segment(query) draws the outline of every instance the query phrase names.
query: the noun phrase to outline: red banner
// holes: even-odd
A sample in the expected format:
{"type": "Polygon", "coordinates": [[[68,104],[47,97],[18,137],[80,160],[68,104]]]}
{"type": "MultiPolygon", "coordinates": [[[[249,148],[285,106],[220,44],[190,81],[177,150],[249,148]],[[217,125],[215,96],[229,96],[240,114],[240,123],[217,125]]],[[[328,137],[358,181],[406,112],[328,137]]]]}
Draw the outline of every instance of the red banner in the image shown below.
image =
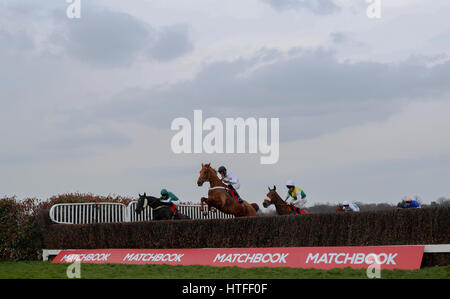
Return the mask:
{"type": "Polygon", "coordinates": [[[225,266],[236,266],[245,268],[256,267],[283,267],[329,269],[336,268],[366,268],[374,262],[379,263],[382,269],[398,269],[411,270],[420,268],[424,250],[424,246],[370,246],[366,247],[294,247],[258,248],[190,249],[106,249],[84,250],[62,250],[52,263],[72,263],[78,261],[82,263],[109,263],[132,264],[157,264],[180,265],[203,265],[224,267],[225,266]]]}

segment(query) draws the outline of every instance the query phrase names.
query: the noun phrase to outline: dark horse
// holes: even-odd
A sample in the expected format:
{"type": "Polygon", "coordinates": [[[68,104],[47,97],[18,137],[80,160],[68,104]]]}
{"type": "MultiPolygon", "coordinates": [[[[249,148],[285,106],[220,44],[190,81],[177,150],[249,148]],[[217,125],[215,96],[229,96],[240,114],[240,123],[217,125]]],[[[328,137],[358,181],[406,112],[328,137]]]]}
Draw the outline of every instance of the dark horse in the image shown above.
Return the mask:
{"type": "Polygon", "coordinates": [[[143,195],[139,194],[139,199],[136,208],[136,213],[139,214],[148,206],[153,209],[153,219],[155,220],[186,219],[190,219],[188,216],[174,211],[172,208],[173,203],[164,203],[159,200],[161,199],[151,196],[147,196],[145,192],[143,195]]]}
{"type": "Polygon", "coordinates": [[[291,214],[292,215],[307,214],[308,212],[304,210],[299,210],[299,211],[293,206],[286,203],[279,195],[276,191],[276,186],[274,186],[273,190],[272,188],[271,190],[269,186],[269,193],[267,194],[267,198],[264,200],[263,205],[266,208],[272,204],[275,205],[276,209],[278,215],[287,215],[291,214]]]}

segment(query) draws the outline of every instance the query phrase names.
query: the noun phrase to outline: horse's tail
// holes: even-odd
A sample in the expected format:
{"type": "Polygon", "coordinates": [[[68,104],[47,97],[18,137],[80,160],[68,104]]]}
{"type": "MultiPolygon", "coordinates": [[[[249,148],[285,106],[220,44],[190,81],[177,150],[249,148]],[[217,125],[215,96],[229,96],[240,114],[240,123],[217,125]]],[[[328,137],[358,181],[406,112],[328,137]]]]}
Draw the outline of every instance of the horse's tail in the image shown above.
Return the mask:
{"type": "Polygon", "coordinates": [[[257,213],[259,211],[259,207],[258,204],[254,203],[251,203],[251,205],[255,210],[257,213]]]}

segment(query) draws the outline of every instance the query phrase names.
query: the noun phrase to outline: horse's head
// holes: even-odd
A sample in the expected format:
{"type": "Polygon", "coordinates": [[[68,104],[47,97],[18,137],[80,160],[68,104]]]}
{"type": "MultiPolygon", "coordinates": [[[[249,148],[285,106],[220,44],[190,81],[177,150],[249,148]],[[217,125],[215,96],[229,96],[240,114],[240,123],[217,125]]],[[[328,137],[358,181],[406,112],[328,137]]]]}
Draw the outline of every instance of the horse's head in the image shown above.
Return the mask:
{"type": "Polygon", "coordinates": [[[200,186],[202,186],[204,182],[212,180],[211,179],[213,174],[216,174],[214,169],[212,167],[211,169],[210,163],[206,164],[203,164],[202,162],[202,168],[200,171],[200,175],[197,181],[197,185],[200,186]]]}
{"type": "Polygon", "coordinates": [[[139,198],[138,202],[136,206],[136,210],[135,210],[137,214],[139,214],[147,207],[148,203],[147,197],[145,191],[143,195],[142,196],[139,192],[139,198]]]}
{"type": "Polygon", "coordinates": [[[335,212],[338,213],[344,212],[343,205],[340,204],[336,207],[335,212]]]}
{"type": "Polygon", "coordinates": [[[263,206],[266,208],[272,204],[274,204],[281,200],[282,201],[281,197],[280,197],[276,191],[276,187],[275,184],[273,189],[272,189],[269,187],[268,186],[269,191],[266,196],[267,196],[263,203],[263,206]]]}

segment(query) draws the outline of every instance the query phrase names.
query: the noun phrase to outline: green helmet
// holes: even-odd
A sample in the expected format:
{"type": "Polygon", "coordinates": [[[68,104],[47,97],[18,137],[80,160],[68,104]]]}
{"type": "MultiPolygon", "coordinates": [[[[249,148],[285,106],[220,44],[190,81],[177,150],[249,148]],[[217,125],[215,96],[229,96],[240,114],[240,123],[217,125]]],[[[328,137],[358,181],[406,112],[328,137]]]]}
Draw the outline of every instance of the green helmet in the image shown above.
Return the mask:
{"type": "Polygon", "coordinates": [[[164,195],[168,195],[168,191],[166,189],[162,189],[161,191],[161,195],[164,196],[164,195]]]}

